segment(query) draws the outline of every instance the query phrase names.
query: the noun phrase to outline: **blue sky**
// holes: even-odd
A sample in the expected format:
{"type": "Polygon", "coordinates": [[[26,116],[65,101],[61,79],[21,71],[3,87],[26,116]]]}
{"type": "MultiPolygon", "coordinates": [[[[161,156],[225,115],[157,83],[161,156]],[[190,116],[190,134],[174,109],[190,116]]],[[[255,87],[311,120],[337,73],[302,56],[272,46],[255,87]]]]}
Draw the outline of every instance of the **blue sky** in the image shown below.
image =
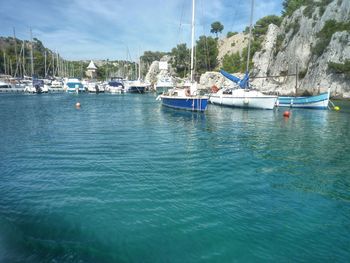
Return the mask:
{"type": "MultiPolygon", "coordinates": [[[[169,51],[179,43],[190,43],[191,0],[57,0],[0,0],[0,36],[13,36],[13,27],[15,27],[17,39],[29,39],[29,28],[32,28],[33,36],[41,40],[45,46],[53,50],[57,50],[65,59],[74,60],[87,59],[123,59],[134,60],[146,50],[157,51],[169,51]]],[[[223,35],[228,31],[241,31],[249,24],[250,8],[250,0],[196,0],[196,37],[210,34],[210,26],[213,21],[220,21],[224,26],[223,35]]],[[[282,0],[255,0],[254,21],[264,16],[272,14],[281,15],[282,0]]]]}

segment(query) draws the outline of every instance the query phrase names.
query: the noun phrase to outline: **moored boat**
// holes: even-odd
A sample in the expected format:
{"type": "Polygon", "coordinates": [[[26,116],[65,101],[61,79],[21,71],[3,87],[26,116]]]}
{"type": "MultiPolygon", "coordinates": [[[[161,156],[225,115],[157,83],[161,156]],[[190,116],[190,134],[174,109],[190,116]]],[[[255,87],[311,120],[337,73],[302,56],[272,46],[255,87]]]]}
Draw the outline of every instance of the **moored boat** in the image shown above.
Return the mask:
{"type": "Polygon", "coordinates": [[[124,93],[124,86],[122,78],[112,78],[105,87],[106,92],[108,92],[116,94],[124,93]]]}
{"type": "Polygon", "coordinates": [[[221,89],[216,93],[211,93],[209,99],[212,104],[227,106],[232,107],[246,108],[261,109],[274,109],[277,100],[277,96],[266,95],[256,90],[239,88],[235,89],[221,89]]]}
{"type": "Polygon", "coordinates": [[[138,93],[142,94],[145,93],[146,88],[148,85],[148,84],[140,80],[136,80],[132,81],[128,81],[124,82],[125,86],[125,88],[126,92],[133,93],[138,93]]]}
{"type": "Polygon", "coordinates": [[[162,102],[162,105],[173,108],[177,109],[193,111],[198,111],[202,112],[206,110],[208,102],[209,97],[200,95],[197,89],[197,84],[194,80],[194,40],[195,18],[195,0],[192,0],[192,12],[191,35],[191,54],[190,81],[186,87],[181,89],[182,88],[174,88],[169,90],[168,92],[158,96],[157,99],[160,98],[162,102]]]}
{"type": "Polygon", "coordinates": [[[246,73],[242,79],[235,76],[223,70],[220,70],[220,73],[234,83],[235,83],[236,87],[228,89],[221,89],[218,91],[216,90],[210,94],[210,102],[214,104],[222,105],[232,107],[248,108],[259,109],[274,109],[277,100],[277,96],[271,95],[266,95],[259,91],[251,88],[249,81],[249,70],[250,52],[250,48],[252,36],[252,28],[253,14],[254,0],[251,0],[251,11],[249,32],[249,36],[247,58],[246,73]]]}
{"type": "Polygon", "coordinates": [[[67,80],[64,84],[64,88],[66,91],[67,92],[77,92],[75,93],[83,92],[85,91],[84,87],[80,80],[75,78],[70,78],[72,79],[67,79],[67,80]]]}
{"type": "Polygon", "coordinates": [[[330,89],[328,89],[328,91],[324,93],[322,93],[318,95],[312,96],[292,97],[288,97],[284,96],[278,97],[277,103],[276,105],[280,107],[302,108],[319,109],[328,109],[330,94],[330,89]]]}
{"type": "Polygon", "coordinates": [[[205,111],[207,107],[208,101],[208,96],[196,95],[196,89],[191,88],[193,90],[191,93],[191,89],[187,88],[173,88],[168,91],[168,92],[163,94],[158,97],[162,100],[162,105],[173,108],[194,111],[205,111]]]}

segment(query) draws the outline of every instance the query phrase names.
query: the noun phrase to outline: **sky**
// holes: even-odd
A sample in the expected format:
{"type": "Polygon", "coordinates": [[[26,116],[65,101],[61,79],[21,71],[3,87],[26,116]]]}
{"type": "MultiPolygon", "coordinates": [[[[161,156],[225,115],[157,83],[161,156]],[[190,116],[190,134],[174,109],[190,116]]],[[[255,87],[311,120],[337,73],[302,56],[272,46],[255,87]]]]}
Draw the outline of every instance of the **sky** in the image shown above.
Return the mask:
{"type": "MultiPolygon", "coordinates": [[[[70,60],[88,60],[92,59],[129,60],[135,61],[145,51],[157,51],[168,52],[182,42],[190,45],[192,1],[188,0],[10,0],[0,0],[0,36],[13,36],[13,28],[15,28],[16,38],[30,40],[30,28],[32,28],[33,37],[40,39],[46,47],[57,52],[64,58],[70,60]]],[[[249,24],[251,5],[251,0],[196,0],[195,17],[195,35],[197,40],[200,35],[210,35],[211,23],[218,21],[225,26],[221,38],[229,31],[241,32],[249,24]]],[[[255,21],[267,15],[281,15],[283,0],[255,0],[253,20],[255,21]]]]}

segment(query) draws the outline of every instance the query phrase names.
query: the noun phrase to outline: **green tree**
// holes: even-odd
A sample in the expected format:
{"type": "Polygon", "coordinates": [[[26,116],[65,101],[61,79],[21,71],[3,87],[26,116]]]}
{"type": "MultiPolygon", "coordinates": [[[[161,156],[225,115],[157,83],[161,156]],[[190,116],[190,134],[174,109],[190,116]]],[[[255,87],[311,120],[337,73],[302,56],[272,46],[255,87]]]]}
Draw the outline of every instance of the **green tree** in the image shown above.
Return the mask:
{"type": "Polygon", "coordinates": [[[239,33],[237,32],[233,32],[229,31],[229,33],[228,31],[226,37],[229,38],[239,33]]]}
{"type": "Polygon", "coordinates": [[[266,34],[268,29],[268,27],[270,24],[274,24],[279,27],[282,21],[282,18],[278,16],[274,15],[268,15],[270,16],[266,16],[258,20],[255,24],[253,30],[253,36],[255,37],[259,37],[266,34]]]}
{"type": "Polygon", "coordinates": [[[171,63],[177,74],[181,77],[185,77],[186,73],[186,70],[188,73],[190,62],[190,51],[187,47],[186,44],[180,44],[173,48],[171,52],[172,59],[171,63]]]}
{"type": "Polygon", "coordinates": [[[310,0],[284,0],[282,4],[283,8],[282,12],[282,16],[288,16],[292,15],[293,12],[302,6],[308,5],[312,3],[314,1],[310,0]]]}
{"type": "Polygon", "coordinates": [[[217,44],[217,40],[211,37],[204,36],[200,36],[198,41],[196,43],[196,71],[200,73],[202,73],[209,70],[210,71],[215,69],[217,65],[218,48],[217,44]]]}
{"type": "Polygon", "coordinates": [[[223,59],[223,68],[225,71],[232,72],[240,72],[241,70],[242,60],[240,55],[237,51],[236,53],[230,54],[226,54],[223,59]]]}
{"type": "Polygon", "coordinates": [[[217,34],[216,35],[216,37],[218,37],[218,33],[221,33],[224,28],[224,27],[219,21],[215,21],[217,22],[213,22],[211,25],[211,29],[210,32],[213,33],[217,34]]]}

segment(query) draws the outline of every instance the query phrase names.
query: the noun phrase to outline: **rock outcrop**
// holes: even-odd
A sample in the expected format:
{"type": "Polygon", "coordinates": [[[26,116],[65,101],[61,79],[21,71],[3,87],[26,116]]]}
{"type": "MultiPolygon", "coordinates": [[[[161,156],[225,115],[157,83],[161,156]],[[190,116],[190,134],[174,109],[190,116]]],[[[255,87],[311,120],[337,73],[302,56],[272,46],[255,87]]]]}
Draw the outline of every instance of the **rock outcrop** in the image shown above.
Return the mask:
{"type": "Polygon", "coordinates": [[[152,84],[150,85],[155,85],[159,79],[161,79],[169,75],[171,75],[171,76],[175,75],[174,69],[172,67],[170,61],[172,56],[166,55],[162,57],[160,61],[155,61],[153,61],[146,75],[145,80],[147,82],[152,84]],[[164,69],[160,70],[159,67],[159,62],[161,61],[164,62],[168,62],[168,69],[166,70],[164,69]]]}

